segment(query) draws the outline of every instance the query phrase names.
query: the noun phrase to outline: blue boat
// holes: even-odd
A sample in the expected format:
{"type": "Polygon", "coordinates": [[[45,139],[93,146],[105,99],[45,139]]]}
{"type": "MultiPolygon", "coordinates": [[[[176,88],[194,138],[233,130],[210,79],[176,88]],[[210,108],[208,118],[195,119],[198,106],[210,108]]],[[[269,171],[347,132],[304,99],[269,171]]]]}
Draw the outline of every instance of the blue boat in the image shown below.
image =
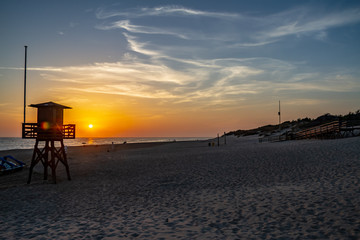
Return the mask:
{"type": "Polygon", "coordinates": [[[25,163],[16,159],[12,156],[10,155],[6,155],[8,156],[0,157],[0,173],[5,173],[12,172],[17,170],[21,170],[25,165],[25,163]]]}

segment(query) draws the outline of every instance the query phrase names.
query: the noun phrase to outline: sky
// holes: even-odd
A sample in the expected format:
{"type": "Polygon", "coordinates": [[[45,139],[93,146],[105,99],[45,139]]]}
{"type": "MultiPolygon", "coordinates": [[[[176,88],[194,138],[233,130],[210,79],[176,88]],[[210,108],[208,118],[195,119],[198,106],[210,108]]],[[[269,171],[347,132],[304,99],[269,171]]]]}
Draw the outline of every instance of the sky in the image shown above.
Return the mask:
{"type": "MultiPolygon", "coordinates": [[[[37,0],[30,1],[2,0],[0,7],[0,137],[20,137],[23,118],[24,45],[27,45],[27,105],[51,101],[71,107],[64,112],[64,123],[75,123],[77,137],[210,137],[220,133],[278,123],[278,105],[281,100],[282,122],[307,117],[314,118],[326,113],[337,114],[346,114],[360,109],[360,1],[290,1],[242,1],[184,0],[180,1],[142,0],[121,1],[109,0],[63,0],[59,1],[37,0]]],[[[26,122],[36,122],[36,109],[27,107],[26,122]]]]}

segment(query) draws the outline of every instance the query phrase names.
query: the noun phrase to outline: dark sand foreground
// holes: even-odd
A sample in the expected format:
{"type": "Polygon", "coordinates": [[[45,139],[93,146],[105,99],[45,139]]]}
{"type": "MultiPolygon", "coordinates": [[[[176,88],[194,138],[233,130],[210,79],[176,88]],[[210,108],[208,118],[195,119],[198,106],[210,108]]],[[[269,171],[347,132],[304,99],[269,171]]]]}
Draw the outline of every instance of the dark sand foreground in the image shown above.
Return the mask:
{"type": "MultiPolygon", "coordinates": [[[[217,147],[208,147],[207,142],[183,142],[160,144],[139,144],[117,145],[113,151],[110,146],[74,147],[68,148],[68,155],[72,181],[68,181],[63,166],[59,165],[57,171],[58,185],[42,179],[42,165],[36,168],[30,185],[26,184],[28,169],[10,175],[0,176],[0,239],[205,239],[360,239],[360,137],[334,140],[313,140],[258,144],[256,137],[228,138],[228,144],[217,147]]],[[[11,154],[17,158],[29,163],[32,154],[32,150],[0,151],[0,155],[11,154]]]]}

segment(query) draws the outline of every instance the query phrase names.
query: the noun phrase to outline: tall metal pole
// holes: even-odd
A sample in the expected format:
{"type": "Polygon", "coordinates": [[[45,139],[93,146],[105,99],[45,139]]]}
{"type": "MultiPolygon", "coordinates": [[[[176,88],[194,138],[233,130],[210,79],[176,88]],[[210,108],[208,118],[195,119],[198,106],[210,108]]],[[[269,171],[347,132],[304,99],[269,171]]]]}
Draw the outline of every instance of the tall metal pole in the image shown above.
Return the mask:
{"type": "Polygon", "coordinates": [[[25,56],[24,71],[24,106],[23,123],[26,123],[26,77],[27,61],[27,46],[23,46],[25,47],[25,56]]]}

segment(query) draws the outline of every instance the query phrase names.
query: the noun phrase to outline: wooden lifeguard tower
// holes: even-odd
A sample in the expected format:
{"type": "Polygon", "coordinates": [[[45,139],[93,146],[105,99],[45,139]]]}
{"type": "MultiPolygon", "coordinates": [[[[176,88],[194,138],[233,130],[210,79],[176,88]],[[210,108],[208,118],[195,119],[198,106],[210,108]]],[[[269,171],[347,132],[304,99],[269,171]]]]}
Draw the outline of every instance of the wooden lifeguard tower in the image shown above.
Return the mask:
{"type": "Polygon", "coordinates": [[[47,103],[35,104],[30,105],[30,107],[38,108],[37,117],[37,123],[22,123],[22,138],[27,138],[36,139],[34,150],[31,162],[28,180],[28,184],[30,183],[33,169],[35,165],[41,161],[44,167],[44,180],[47,180],[48,172],[48,167],[50,167],[52,174],[52,178],[55,184],[56,182],[56,167],[60,161],[65,166],[67,174],[68,180],[71,180],[63,139],[75,139],[75,124],[71,124],[63,125],[63,110],[72,108],[52,102],[45,102],[47,103]],[[39,148],[40,142],[44,143],[43,149],[39,148]],[[56,147],[54,142],[60,143],[60,147],[56,147]]]}

